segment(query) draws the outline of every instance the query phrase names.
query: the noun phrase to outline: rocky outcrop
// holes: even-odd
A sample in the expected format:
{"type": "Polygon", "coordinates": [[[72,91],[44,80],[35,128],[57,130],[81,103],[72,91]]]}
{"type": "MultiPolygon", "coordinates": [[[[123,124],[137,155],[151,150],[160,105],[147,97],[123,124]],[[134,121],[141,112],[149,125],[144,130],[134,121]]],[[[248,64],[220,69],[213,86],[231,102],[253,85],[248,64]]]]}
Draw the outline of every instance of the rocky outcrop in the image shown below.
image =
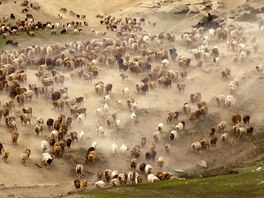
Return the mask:
{"type": "Polygon", "coordinates": [[[184,14],[188,13],[189,9],[190,8],[186,5],[182,3],[176,2],[168,5],[166,5],[157,10],[159,12],[171,13],[176,14],[184,14]]]}

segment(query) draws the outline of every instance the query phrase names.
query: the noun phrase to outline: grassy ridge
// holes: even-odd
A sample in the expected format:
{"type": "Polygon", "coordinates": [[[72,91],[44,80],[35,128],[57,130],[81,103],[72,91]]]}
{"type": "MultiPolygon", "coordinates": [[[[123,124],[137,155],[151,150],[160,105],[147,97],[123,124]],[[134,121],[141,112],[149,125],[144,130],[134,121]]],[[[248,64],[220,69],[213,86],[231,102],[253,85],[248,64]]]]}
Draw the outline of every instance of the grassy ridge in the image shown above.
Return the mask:
{"type": "Polygon", "coordinates": [[[197,197],[207,198],[215,197],[213,198],[222,197],[234,198],[239,197],[255,197],[257,198],[264,197],[264,167],[258,172],[254,170],[259,167],[257,165],[253,165],[248,167],[239,169],[240,174],[230,175],[224,175],[212,177],[191,179],[185,180],[172,180],[164,182],[153,183],[149,183],[138,185],[131,185],[102,189],[98,189],[82,192],[75,197],[107,198],[137,198],[156,197],[160,198],[167,197],[165,198],[188,197],[188,198],[197,197]]]}
{"type": "MultiPolygon", "coordinates": [[[[255,170],[259,167],[259,163],[236,169],[240,174],[226,174],[232,169],[228,168],[223,170],[221,168],[218,170],[212,170],[206,174],[204,173],[208,170],[205,169],[202,175],[208,175],[209,177],[180,180],[171,180],[163,182],[153,183],[146,183],[138,185],[130,185],[101,189],[97,189],[81,192],[69,197],[78,197],[101,198],[144,198],[148,197],[169,198],[194,198],[198,197],[205,198],[220,198],[224,197],[233,198],[264,198],[264,165],[259,172],[255,170]],[[213,176],[209,176],[217,174],[224,174],[226,175],[213,176]]],[[[263,156],[264,152],[264,133],[262,132],[255,135],[254,140],[256,147],[256,153],[252,153],[252,155],[262,157],[262,161],[264,160],[263,156]]]]}

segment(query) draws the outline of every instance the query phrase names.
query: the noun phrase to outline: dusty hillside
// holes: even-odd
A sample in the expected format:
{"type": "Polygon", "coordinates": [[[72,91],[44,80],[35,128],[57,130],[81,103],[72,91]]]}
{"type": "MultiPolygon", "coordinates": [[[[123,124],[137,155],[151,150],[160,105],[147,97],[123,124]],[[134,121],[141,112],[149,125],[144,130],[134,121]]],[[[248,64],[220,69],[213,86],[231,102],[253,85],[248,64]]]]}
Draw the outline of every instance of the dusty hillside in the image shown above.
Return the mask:
{"type": "MultiPolygon", "coordinates": [[[[156,26],[146,24],[142,31],[155,33],[176,31],[176,43],[163,42],[166,48],[176,47],[180,55],[192,58],[191,67],[188,71],[187,79],[174,81],[171,88],[158,88],[154,91],[150,90],[147,95],[136,94],[135,84],[148,74],[143,72],[138,75],[127,72],[129,77],[123,81],[120,76],[117,64],[113,67],[98,65],[99,77],[90,83],[85,83],[81,80],[74,81],[70,77],[69,72],[60,71],[67,78],[63,86],[54,86],[56,90],[67,86],[69,97],[84,97],[84,103],[80,106],[87,108],[87,118],[82,126],[75,121],[69,131],[85,132],[84,140],[73,144],[70,150],[66,149],[65,156],[69,156],[72,151],[82,148],[86,150],[90,147],[93,141],[97,141],[97,149],[104,157],[104,163],[99,162],[94,166],[85,165],[85,174],[83,178],[87,179],[89,183],[88,188],[94,188],[93,184],[96,180],[96,171],[108,168],[127,172],[130,166],[130,155],[112,157],[110,152],[112,143],[116,143],[119,147],[123,142],[131,148],[139,143],[142,136],[147,137],[147,145],[153,142],[153,133],[161,121],[165,124],[164,132],[160,141],[157,145],[158,156],[164,156],[166,162],[164,170],[172,171],[178,169],[186,170],[196,167],[199,160],[205,160],[210,168],[222,166],[234,166],[254,160],[250,157],[255,147],[251,138],[247,137],[240,141],[232,136],[228,144],[223,144],[219,141],[216,146],[207,151],[196,154],[191,148],[191,143],[207,136],[211,127],[215,127],[222,120],[226,120],[228,124],[228,131],[232,132],[232,123],[230,118],[234,114],[251,115],[250,126],[254,126],[255,133],[263,130],[264,114],[263,115],[264,101],[263,80],[259,80],[255,67],[263,65],[263,57],[264,47],[260,46],[258,52],[252,53],[249,59],[242,62],[233,62],[233,53],[227,50],[224,42],[213,40],[211,45],[217,45],[220,50],[221,62],[217,65],[211,60],[205,61],[203,68],[196,67],[196,61],[187,48],[182,45],[181,34],[186,31],[190,31],[193,24],[200,19],[200,14],[194,15],[189,18],[184,15],[179,16],[167,14],[152,14],[150,10],[143,12],[135,5],[147,2],[138,0],[114,0],[82,1],[54,0],[51,5],[50,0],[36,0],[42,8],[38,11],[34,10],[31,11],[37,20],[63,23],[77,19],[69,14],[71,10],[79,14],[85,14],[86,18],[80,20],[89,22],[89,26],[78,35],[68,34],[64,39],[63,35],[50,36],[49,29],[42,32],[36,32],[37,36],[33,38],[26,35],[10,36],[11,39],[18,39],[20,48],[38,44],[42,45],[63,42],[101,38],[91,33],[91,29],[106,31],[105,27],[100,25],[97,14],[123,16],[132,15],[137,8],[140,12],[139,17],[145,16],[148,21],[157,22],[156,26]],[[108,128],[104,118],[100,119],[96,115],[96,109],[103,104],[103,95],[99,96],[94,92],[94,84],[98,81],[113,84],[108,116],[116,112],[121,122],[120,135],[112,135],[112,129],[108,128]],[[190,102],[190,94],[198,91],[202,93],[202,100],[207,102],[209,111],[207,118],[203,121],[190,122],[182,112],[182,105],[186,102],[190,102]],[[218,108],[214,99],[220,94],[229,95],[228,87],[229,81],[221,79],[221,70],[226,67],[230,68],[232,79],[238,75],[241,79],[236,97],[237,103],[235,107],[230,109],[218,108]],[[170,155],[166,154],[164,147],[168,132],[178,123],[166,124],[165,116],[168,111],[180,111],[179,121],[186,120],[186,128],[183,132],[183,140],[175,142],[171,149],[170,155]],[[130,95],[135,98],[138,104],[137,123],[133,125],[130,119],[130,112],[122,95],[123,87],[129,87],[130,95]],[[102,125],[105,129],[105,138],[99,138],[96,131],[97,125],[102,125]],[[186,85],[185,92],[180,94],[177,88],[178,82],[186,85]],[[115,101],[121,99],[124,106],[124,110],[118,111],[115,101]],[[63,19],[57,19],[61,8],[65,8],[69,11],[63,15],[63,19]]],[[[19,122],[17,123],[19,135],[18,145],[13,145],[10,139],[10,135],[2,117],[0,131],[0,142],[6,146],[10,153],[7,164],[0,160],[0,197],[57,197],[70,191],[74,190],[73,181],[76,177],[75,173],[76,159],[55,158],[52,166],[48,169],[42,164],[40,144],[41,140],[48,139],[50,132],[45,124],[44,129],[44,134],[37,137],[33,129],[38,117],[43,117],[45,121],[50,117],[55,118],[62,113],[71,116],[67,107],[63,112],[53,110],[51,98],[39,98],[33,97],[32,102],[26,102],[25,107],[33,107],[32,125],[24,127],[19,122]],[[27,147],[33,152],[25,165],[21,164],[20,155],[27,147]]],[[[8,16],[11,11],[18,17],[25,17],[21,12],[20,1],[14,2],[2,1],[0,17],[8,16]]],[[[263,38],[256,23],[246,23],[239,23],[245,30],[249,41],[254,35],[259,43],[263,38]]],[[[35,75],[37,68],[31,68],[26,70],[28,81],[22,85],[26,88],[30,84],[42,85],[35,75]]],[[[245,1],[224,1],[227,12],[245,1]]],[[[1,104],[5,103],[8,99],[6,91],[0,92],[1,104]]],[[[144,154],[148,151],[148,145],[142,148],[142,153],[139,162],[145,162],[144,154]]],[[[16,104],[16,109],[11,111],[10,115],[17,115],[22,108],[16,104]]],[[[181,71],[177,63],[170,63],[170,69],[181,71]]],[[[107,32],[106,36],[115,38],[113,32],[107,32]]],[[[197,108],[195,104],[190,105],[194,111],[197,108]]],[[[159,170],[156,163],[153,163],[154,169],[159,170]]],[[[160,65],[160,62],[155,62],[152,67],[160,65]]],[[[192,0],[185,2],[193,4],[197,2],[192,0]]],[[[17,49],[10,46],[9,50],[17,49]]],[[[234,21],[227,21],[228,24],[234,21]]]]}

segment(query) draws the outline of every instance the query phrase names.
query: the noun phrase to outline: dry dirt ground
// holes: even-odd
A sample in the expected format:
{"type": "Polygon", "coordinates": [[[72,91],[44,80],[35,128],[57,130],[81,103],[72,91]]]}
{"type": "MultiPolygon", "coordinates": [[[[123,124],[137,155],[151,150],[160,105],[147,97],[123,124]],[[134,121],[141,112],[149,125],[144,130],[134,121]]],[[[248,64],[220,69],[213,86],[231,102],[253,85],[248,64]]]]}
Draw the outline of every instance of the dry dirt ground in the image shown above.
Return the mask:
{"type": "MultiPolygon", "coordinates": [[[[107,168],[127,171],[130,166],[130,155],[111,157],[110,151],[112,143],[116,143],[119,147],[123,142],[131,148],[135,145],[140,143],[140,137],[147,136],[147,145],[153,142],[153,133],[160,122],[165,123],[165,131],[169,132],[175,124],[166,124],[165,116],[166,112],[178,110],[182,112],[182,105],[189,100],[190,94],[198,91],[202,92],[202,100],[208,102],[209,112],[206,120],[192,123],[181,113],[178,120],[186,120],[186,128],[183,141],[176,141],[172,147],[170,155],[166,155],[164,147],[167,136],[157,144],[157,156],[164,156],[166,162],[163,170],[186,169],[194,168],[199,160],[205,160],[210,168],[222,166],[237,165],[253,160],[249,157],[255,147],[250,138],[239,140],[231,136],[229,144],[224,144],[219,141],[215,147],[197,154],[191,150],[191,143],[207,136],[210,128],[215,126],[222,120],[228,120],[228,131],[231,131],[232,124],[230,118],[235,113],[252,115],[250,126],[254,126],[256,133],[263,128],[264,115],[263,117],[264,101],[263,80],[257,80],[257,75],[254,67],[263,63],[263,46],[247,60],[241,63],[234,63],[231,52],[226,50],[225,44],[217,41],[212,41],[213,45],[217,45],[220,49],[221,63],[217,67],[210,59],[203,68],[197,68],[195,61],[186,48],[183,47],[180,41],[180,34],[191,29],[192,20],[185,19],[179,20],[175,23],[175,17],[154,15],[140,13],[150,20],[158,22],[156,27],[145,26],[147,32],[177,31],[177,41],[171,46],[167,43],[163,44],[171,47],[176,46],[180,54],[192,57],[191,67],[188,71],[188,77],[184,81],[186,88],[184,94],[179,94],[175,81],[170,88],[159,88],[155,91],[151,91],[146,95],[137,95],[135,87],[135,83],[140,81],[146,74],[134,75],[128,72],[129,78],[122,81],[117,66],[110,68],[99,66],[99,78],[90,84],[86,84],[81,81],[73,81],[69,78],[69,74],[65,72],[66,80],[64,86],[69,88],[69,96],[77,97],[84,96],[85,100],[82,106],[87,108],[87,119],[82,127],[75,122],[70,130],[85,131],[85,137],[82,142],[74,143],[70,150],[90,147],[92,142],[96,140],[98,152],[102,153],[106,160],[104,164],[97,163],[97,165],[92,167],[85,165],[86,174],[82,177],[90,182],[89,188],[93,188],[92,184],[95,180],[95,174],[97,170],[103,170],[107,168]],[[122,99],[125,108],[117,114],[121,122],[121,135],[112,137],[105,121],[98,120],[95,109],[102,104],[103,97],[95,94],[94,85],[97,80],[113,84],[109,114],[113,113],[118,111],[114,100],[122,99]],[[230,67],[232,77],[243,76],[236,96],[237,104],[233,109],[221,109],[216,106],[215,97],[220,94],[229,95],[228,82],[221,79],[220,70],[226,67],[230,67]],[[135,98],[138,104],[138,109],[144,109],[138,112],[136,125],[132,125],[130,121],[130,113],[126,106],[125,101],[122,97],[121,90],[125,87],[129,87],[131,96],[135,98]],[[100,123],[105,129],[105,138],[97,138],[96,127],[100,123]]],[[[32,103],[26,102],[25,107],[33,107],[32,125],[23,127],[18,122],[18,131],[20,135],[17,145],[12,145],[9,133],[3,121],[0,130],[0,140],[8,149],[10,153],[7,164],[0,160],[0,197],[56,197],[74,189],[73,182],[75,178],[74,170],[76,165],[73,161],[55,158],[52,166],[48,169],[41,163],[40,141],[48,138],[49,132],[45,124],[43,136],[36,137],[33,128],[37,117],[42,117],[46,120],[51,117],[55,118],[61,113],[69,114],[68,108],[63,112],[54,111],[50,100],[33,98],[32,103]],[[32,152],[30,157],[26,164],[22,165],[20,155],[26,148],[30,148],[32,152]],[[40,164],[42,168],[35,165],[40,164]]],[[[90,28],[104,29],[95,17],[96,14],[124,14],[133,5],[141,1],[138,0],[103,0],[95,1],[37,0],[41,7],[41,11],[34,13],[39,19],[44,18],[50,20],[57,18],[58,10],[62,7],[87,15],[86,19],[90,25],[80,36],[68,38],[73,40],[85,38],[91,36],[90,28]]],[[[257,23],[240,23],[245,29],[246,35],[251,38],[255,35],[258,41],[263,43],[263,38],[257,28],[257,23]]],[[[32,83],[40,84],[35,76],[36,70],[27,69],[28,80],[24,87],[32,83]]],[[[42,38],[24,39],[22,46],[46,43],[42,38]]],[[[4,3],[0,6],[1,16],[4,10],[9,12],[14,9],[13,2],[4,3]]],[[[9,99],[3,91],[0,95],[2,104],[9,99]]],[[[148,148],[144,147],[139,162],[144,162],[144,155],[148,148]]],[[[178,65],[173,63],[169,66],[175,70],[179,71],[178,65]]],[[[53,38],[47,38],[49,43],[58,42],[53,38]]],[[[15,110],[12,114],[22,109],[17,105],[15,110]]],[[[65,20],[72,20],[71,16],[66,16],[65,20]]],[[[154,171],[159,169],[154,162],[154,171]]],[[[228,8],[235,5],[229,3],[228,8]]],[[[197,109],[193,104],[192,109],[197,109]]]]}

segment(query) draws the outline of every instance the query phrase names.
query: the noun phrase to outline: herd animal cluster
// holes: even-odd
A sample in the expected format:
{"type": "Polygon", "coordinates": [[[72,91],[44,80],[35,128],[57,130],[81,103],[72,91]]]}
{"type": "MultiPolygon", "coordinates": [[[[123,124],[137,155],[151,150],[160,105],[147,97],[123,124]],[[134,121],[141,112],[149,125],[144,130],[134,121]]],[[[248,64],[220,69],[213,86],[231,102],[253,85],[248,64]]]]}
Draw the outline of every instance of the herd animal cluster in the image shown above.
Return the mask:
{"type": "MultiPolygon", "coordinates": [[[[99,142],[94,140],[85,155],[86,164],[76,164],[76,178],[73,183],[76,189],[86,188],[89,183],[85,178],[85,169],[97,167],[98,163],[99,148],[105,146],[99,141],[109,137],[108,131],[119,134],[126,120],[119,116],[119,112],[124,113],[129,121],[127,125],[132,129],[138,125],[143,119],[140,113],[141,105],[136,98],[147,97],[150,92],[157,94],[159,89],[169,91],[176,87],[180,95],[186,94],[189,71],[195,67],[199,68],[205,65],[210,65],[217,68],[221,63],[222,56],[221,48],[212,45],[216,42],[226,42],[227,48],[234,56],[234,62],[242,62],[251,56],[252,52],[257,53],[259,47],[257,42],[247,43],[246,34],[243,28],[233,26],[227,27],[223,26],[216,29],[193,28],[192,31],[183,33],[178,41],[180,46],[189,50],[190,56],[184,54],[175,48],[176,32],[163,32],[158,34],[142,32],[147,24],[154,26],[159,25],[141,18],[117,18],[109,15],[101,20],[100,24],[105,25],[107,32],[114,33],[116,37],[108,37],[104,35],[98,35],[94,40],[72,42],[42,46],[36,45],[18,50],[2,51],[0,55],[0,92],[9,96],[6,102],[1,101],[0,116],[0,121],[4,118],[6,130],[10,134],[12,144],[19,144],[20,131],[22,127],[26,127],[30,130],[35,132],[36,137],[42,137],[39,148],[39,154],[42,159],[42,164],[52,170],[52,164],[70,150],[73,144],[87,141],[90,132],[85,131],[84,127],[90,116],[87,112],[86,99],[84,95],[72,96],[71,90],[64,86],[65,81],[82,82],[89,86],[94,86],[94,94],[97,99],[102,101],[94,111],[99,124],[94,124],[99,142]],[[33,115],[39,116],[31,106],[32,102],[44,100],[53,107],[53,111],[57,113],[59,117],[55,117],[33,119],[33,115]],[[100,71],[105,68],[110,69],[116,69],[124,83],[123,88],[118,90],[113,82],[104,82],[100,77],[100,71]],[[36,83],[28,83],[27,70],[35,70],[36,83]],[[129,79],[138,77],[142,79],[134,85],[134,90],[126,83],[129,79]],[[193,61],[198,62],[194,67],[193,61]],[[191,49],[194,45],[199,47],[191,49]],[[17,124],[18,118],[21,124],[17,124]]],[[[204,97],[201,89],[189,94],[191,96],[180,106],[159,117],[163,120],[153,127],[153,136],[149,139],[145,136],[136,142],[122,143],[120,147],[114,142],[108,150],[112,158],[127,156],[131,164],[121,170],[106,168],[94,173],[97,178],[93,184],[98,188],[103,188],[107,184],[114,186],[135,183],[162,181],[177,177],[166,169],[168,157],[173,157],[171,151],[186,137],[189,126],[194,126],[200,122],[206,122],[210,112],[210,99],[204,97]],[[156,145],[161,145],[166,154],[158,150],[156,145]]],[[[211,131],[203,138],[192,143],[187,148],[197,155],[216,145],[218,139],[225,145],[231,137],[240,141],[252,135],[254,129],[251,123],[251,116],[236,114],[229,120],[224,120],[207,130],[211,131]]],[[[233,111],[238,103],[237,95],[243,85],[243,80],[238,76],[233,76],[234,71],[227,67],[219,70],[218,76],[223,82],[230,81],[226,87],[228,95],[216,92],[213,106],[227,112],[233,111]]],[[[35,36],[32,31],[41,24],[36,24],[30,15],[26,15],[28,19],[24,24],[18,24],[17,30],[25,30],[31,36],[35,36]]],[[[0,142],[0,153],[4,162],[8,161],[9,152],[7,148],[11,145],[7,142],[0,142]]],[[[32,155],[31,145],[25,145],[29,147],[21,154],[21,160],[24,165],[32,155]]],[[[82,24],[69,23],[63,30],[67,31],[74,24],[73,34],[81,31],[77,28],[82,24]]],[[[1,34],[12,31],[4,25],[1,29],[1,34]]],[[[51,27],[55,31],[56,24],[46,23],[42,27],[51,27]]],[[[262,72],[259,65],[254,76],[262,72]]],[[[59,19],[63,19],[63,14],[58,14],[59,19]]],[[[85,18],[80,14],[78,18],[85,18]]],[[[263,24],[259,29],[263,31],[263,24]]]]}

